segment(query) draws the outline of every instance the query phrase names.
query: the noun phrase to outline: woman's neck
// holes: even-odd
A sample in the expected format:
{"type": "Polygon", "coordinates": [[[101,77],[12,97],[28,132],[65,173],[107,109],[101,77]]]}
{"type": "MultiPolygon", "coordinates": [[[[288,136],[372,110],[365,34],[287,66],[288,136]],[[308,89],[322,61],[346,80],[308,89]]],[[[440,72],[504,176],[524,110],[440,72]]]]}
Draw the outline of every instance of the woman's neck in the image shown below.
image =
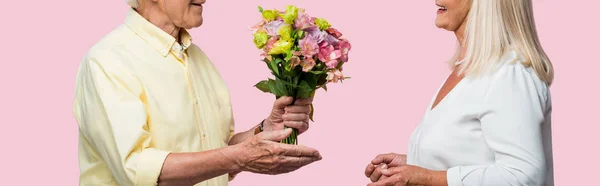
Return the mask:
{"type": "Polygon", "coordinates": [[[465,31],[466,23],[467,21],[465,20],[459,27],[459,28],[454,31],[456,37],[458,42],[459,42],[460,56],[459,54],[458,60],[460,60],[464,59],[467,50],[465,36],[465,31]]]}

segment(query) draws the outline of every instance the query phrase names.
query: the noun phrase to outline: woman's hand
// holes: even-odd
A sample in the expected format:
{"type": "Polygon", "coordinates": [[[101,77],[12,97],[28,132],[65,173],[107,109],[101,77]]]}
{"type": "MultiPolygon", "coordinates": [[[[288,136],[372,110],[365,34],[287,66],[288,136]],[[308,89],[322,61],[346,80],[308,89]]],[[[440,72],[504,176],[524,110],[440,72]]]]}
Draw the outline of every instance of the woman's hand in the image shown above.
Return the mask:
{"type": "Polygon", "coordinates": [[[418,186],[422,185],[435,186],[443,186],[447,185],[446,176],[446,171],[434,171],[430,170],[420,167],[409,165],[401,165],[403,166],[394,167],[382,170],[382,174],[387,178],[380,179],[376,182],[368,184],[368,186],[418,186]]]}
{"type": "Polygon", "coordinates": [[[308,130],[309,126],[309,115],[311,110],[310,106],[312,103],[312,99],[297,99],[294,105],[291,105],[293,101],[293,97],[281,97],[275,101],[272,111],[270,115],[265,121],[263,125],[263,130],[266,131],[282,130],[286,127],[298,129],[300,134],[308,130]]]}
{"type": "Polygon", "coordinates": [[[365,175],[369,178],[370,178],[372,182],[377,182],[378,180],[388,178],[384,175],[382,175],[382,170],[395,167],[406,165],[406,155],[402,154],[389,153],[387,154],[381,154],[379,155],[368,164],[365,170],[365,175]]]}
{"type": "Polygon", "coordinates": [[[248,140],[237,145],[238,151],[242,154],[238,158],[239,162],[238,163],[240,171],[247,171],[255,173],[272,175],[286,173],[296,170],[313,162],[321,160],[322,158],[317,150],[299,145],[280,144],[279,141],[285,139],[291,134],[292,130],[288,128],[284,130],[263,132],[253,137],[248,140]]]}

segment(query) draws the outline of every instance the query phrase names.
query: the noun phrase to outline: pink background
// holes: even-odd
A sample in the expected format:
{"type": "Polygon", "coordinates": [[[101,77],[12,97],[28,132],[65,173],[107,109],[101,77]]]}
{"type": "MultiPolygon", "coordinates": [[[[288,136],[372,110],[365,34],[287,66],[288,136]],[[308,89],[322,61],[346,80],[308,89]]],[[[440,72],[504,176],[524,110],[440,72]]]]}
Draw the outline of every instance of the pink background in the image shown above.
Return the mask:
{"type": "MultiPolygon", "coordinates": [[[[195,42],[205,50],[220,70],[231,91],[238,131],[246,130],[267,116],[274,97],[256,90],[252,85],[268,76],[267,68],[259,61],[258,52],[253,45],[251,33],[246,28],[259,20],[257,4],[269,8],[282,8],[289,3],[305,8],[314,16],[325,17],[352,42],[351,61],[345,66],[345,74],[354,78],[343,83],[331,86],[328,93],[320,91],[315,99],[316,115],[310,131],[300,137],[300,143],[320,150],[325,159],[289,174],[276,176],[266,176],[247,173],[241,174],[230,184],[234,186],[257,185],[282,185],[293,186],[316,185],[365,185],[369,182],[363,175],[364,166],[377,154],[391,152],[406,153],[408,137],[421,118],[436,90],[449,73],[444,62],[452,53],[455,39],[453,34],[435,28],[433,22],[436,10],[433,0],[423,1],[374,0],[366,1],[332,0],[209,0],[205,6],[205,25],[191,31],[195,42]]],[[[11,1],[1,7],[2,30],[1,39],[3,46],[0,78],[1,86],[0,96],[1,124],[0,136],[2,180],[3,185],[77,185],[79,173],[77,162],[77,126],[71,111],[75,74],[81,59],[89,48],[102,37],[123,22],[127,7],[123,0],[99,1],[64,0],[60,1],[11,1]]],[[[597,57],[600,41],[597,12],[600,2],[593,0],[534,0],[535,12],[540,38],[556,69],[556,80],[552,88],[554,110],[553,117],[556,185],[587,185],[596,181],[598,170],[599,112],[598,86],[600,61],[597,57]]]]}

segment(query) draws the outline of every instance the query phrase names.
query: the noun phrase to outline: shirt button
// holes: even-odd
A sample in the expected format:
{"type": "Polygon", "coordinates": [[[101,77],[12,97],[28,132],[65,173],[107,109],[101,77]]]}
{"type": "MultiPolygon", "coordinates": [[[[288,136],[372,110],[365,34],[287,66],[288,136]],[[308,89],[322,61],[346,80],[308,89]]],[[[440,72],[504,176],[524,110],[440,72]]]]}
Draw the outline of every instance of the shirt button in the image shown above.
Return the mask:
{"type": "Polygon", "coordinates": [[[203,132],[202,135],[205,139],[206,137],[206,133],[203,132]]]}

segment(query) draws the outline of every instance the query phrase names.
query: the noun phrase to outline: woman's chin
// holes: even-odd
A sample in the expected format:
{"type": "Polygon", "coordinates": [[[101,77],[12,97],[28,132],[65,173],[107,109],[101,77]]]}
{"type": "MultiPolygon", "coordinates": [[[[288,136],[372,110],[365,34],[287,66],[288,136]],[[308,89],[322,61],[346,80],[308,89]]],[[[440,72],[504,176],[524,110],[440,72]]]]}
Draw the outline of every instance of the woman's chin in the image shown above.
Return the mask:
{"type": "Polygon", "coordinates": [[[445,23],[436,21],[435,24],[436,27],[442,29],[449,31],[453,31],[454,30],[450,29],[449,25],[445,23]]]}
{"type": "Polygon", "coordinates": [[[445,24],[440,23],[436,22],[435,25],[437,28],[444,29],[445,28],[445,24]]]}

